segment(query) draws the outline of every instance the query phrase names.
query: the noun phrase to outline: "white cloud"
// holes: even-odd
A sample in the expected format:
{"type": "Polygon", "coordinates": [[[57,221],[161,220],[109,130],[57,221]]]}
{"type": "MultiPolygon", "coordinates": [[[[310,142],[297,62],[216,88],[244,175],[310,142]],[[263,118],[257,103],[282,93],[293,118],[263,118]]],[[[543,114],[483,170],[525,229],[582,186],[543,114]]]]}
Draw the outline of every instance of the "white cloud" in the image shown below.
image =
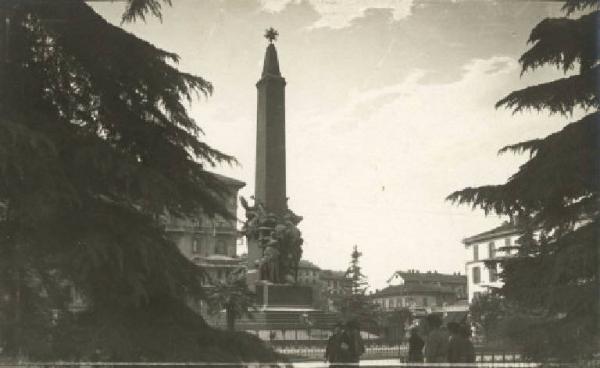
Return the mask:
{"type": "MultiPolygon", "coordinates": [[[[343,28],[349,26],[354,19],[362,17],[367,9],[392,9],[393,20],[398,20],[410,15],[410,11],[414,0],[307,0],[322,17],[312,26],[315,27],[343,28]]],[[[260,0],[264,10],[272,12],[278,12],[284,9],[287,4],[296,0],[260,0]]]]}
{"type": "Polygon", "coordinates": [[[290,204],[305,217],[303,229],[306,240],[305,254],[308,259],[318,260],[320,266],[338,268],[346,266],[352,244],[358,244],[365,254],[363,266],[374,286],[380,287],[395,269],[432,267],[444,272],[463,271],[464,261],[460,239],[499,224],[496,218],[484,218],[482,212],[472,212],[466,207],[454,208],[444,201],[445,196],[455,190],[470,186],[504,182],[517,168],[524,158],[509,156],[498,157],[496,152],[504,144],[545,135],[561,127],[562,119],[533,114],[513,115],[508,111],[494,109],[494,103],[517,85],[523,85],[519,80],[519,65],[515,59],[499,56],[486,59],[474,59],[464,66],[464,73],[460,81],[444,84],[419,84],[427,71],[415,70],[401,83],[377,89],[348,93],[347,103],[336,110],[303,117],[296,110],[290,117],[288,136],[294,138],[288,148],[290,204]],[[332,258],[331,254],[344,255],[332,258]]]}

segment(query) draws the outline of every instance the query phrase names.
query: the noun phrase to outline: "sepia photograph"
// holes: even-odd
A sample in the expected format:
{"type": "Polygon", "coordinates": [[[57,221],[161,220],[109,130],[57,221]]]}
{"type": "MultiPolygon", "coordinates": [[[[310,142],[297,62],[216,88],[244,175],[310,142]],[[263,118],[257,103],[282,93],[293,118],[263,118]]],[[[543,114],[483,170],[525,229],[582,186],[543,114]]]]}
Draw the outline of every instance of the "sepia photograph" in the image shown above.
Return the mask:
{"type": "Polygon", "coordinates": [[[600,368],[600,0],[0,0],[0,367],[44,368],[173,367],[306,368],[347,367],[600,368]]]}

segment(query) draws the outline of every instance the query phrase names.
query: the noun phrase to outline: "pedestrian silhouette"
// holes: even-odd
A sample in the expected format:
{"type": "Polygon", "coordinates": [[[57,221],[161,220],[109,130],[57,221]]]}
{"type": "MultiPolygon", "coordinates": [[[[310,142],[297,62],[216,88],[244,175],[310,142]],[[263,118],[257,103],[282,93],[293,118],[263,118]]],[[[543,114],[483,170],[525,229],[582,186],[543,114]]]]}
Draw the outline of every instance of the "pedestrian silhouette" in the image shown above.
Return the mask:
{"type": "Polygon", "coordinates": [[[419,336],[416,326],[410,330],[409,345],[408,358],[408,362],[423,362],[424,359],[423,354],[423,348],[425,344],[424,340],[419,336]]]}

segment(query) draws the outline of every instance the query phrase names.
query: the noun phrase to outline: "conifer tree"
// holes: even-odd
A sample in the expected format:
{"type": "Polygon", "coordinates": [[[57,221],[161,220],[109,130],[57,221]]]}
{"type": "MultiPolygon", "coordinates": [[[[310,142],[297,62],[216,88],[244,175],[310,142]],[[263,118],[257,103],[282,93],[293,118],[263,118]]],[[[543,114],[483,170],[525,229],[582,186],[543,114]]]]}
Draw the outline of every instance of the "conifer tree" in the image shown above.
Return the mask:
{"type": "Polygon", "coordinates": [[[375,317],[374,313],[377,306],[371,301],[366,293],[368,286],[367,278],[362,272],[360,264],[360,258],[363,254],[358,251],[356,244],[351,255],[351,260],[350,265],[345,274],[347,280],[350,288],[347,294],[342,296],[338,301],[337,309],[341,312],[346,321],[356,320],[364,324],[375,324],[375,317]]]}
{"type": "MultiPolygon", "coordinates": [[[[0,4],[0,186],[0,200],[6,212],[0,224],[0,272],[2,336],[6,353],[37,359],[89,359],[89,352],[100,351],[111,360],[164,359],[202,359],[215,352],[222,359],[239,359],[235,346],[227,346],[228,354],[219,353],[218,338],[197,315],[186,309],[185,300],[202,297],[202,271],[181,255],[165,234],[160,219],[166,213],[176,216],[196,216],[200,212],[230,216],[223,205],[224,185],[204,168],[235,160],[204,143],[201,130],[184,106],[196,95],[210,95],[213,87],[206,79],[177,70],[178,56],[142,40],[105,21],[82,0],[3,0],[0,4]],[[75,316],[69,313],[69,286],[74,286],[87,301],[87,311],[75,316]],[[197,342],[202,331],[213,333],[202,350],[197,342]]],[[[125,21],[151,13],[159,16],[161,2],[156,0],[128,0],[125,21]]],[[[265,352],[256,341],[251,343],[254,354],[265,352]]]]}
{"type": "Polygon", "coordinates": [[[351,295],[364,295],[366,291],[368,284],[366,277],[362,272],[360,264],[360,258],[362,255],[362,253],[358,251],[357,246],[355,245],[351,254],[351,261],[350,265],[345,274],[345,277],[350,280],[351,288],[351,295]]]}
{"type": "Polygon", "coordinates": [[[563,7],[565,17],[545,19],[533,28],[529,38],[530,48],[521,56],[522,74],[547,65],[553,65],[565,72],[565,77],[512,92],[497,103],[497,107],[507,107],[516,113],[528,110],[543,111],[569,118],[581,114],[582,118],[566,124],[564,128],[548,136],[506,146],[500,152],[528,153],[530,157],[504,184],[462,189],[450,195],[448,199],[459,204],[468,203],[489,213],[512,216],[524,232],[519,240],[518,255],[501,262],[504,285],[499,292],[511,306],[518,308],[523,323],[516,323],[512,335],[530,356],[539,359],[553,357],[567,360],[590,355],[598,346],[599,280],[598,276],[599,228],[600,151],[598,82],[599,78],[598,51],[600,45],[598,41],[599,0],[567,0],[563,7]]]}

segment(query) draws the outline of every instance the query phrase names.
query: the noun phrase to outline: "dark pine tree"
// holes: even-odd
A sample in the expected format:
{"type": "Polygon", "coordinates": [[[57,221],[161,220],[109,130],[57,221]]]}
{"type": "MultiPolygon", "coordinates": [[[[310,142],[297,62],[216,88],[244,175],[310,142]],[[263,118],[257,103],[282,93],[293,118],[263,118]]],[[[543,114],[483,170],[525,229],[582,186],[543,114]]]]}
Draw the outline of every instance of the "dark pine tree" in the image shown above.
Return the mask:
{"type": "MultiPolygon", "coordinates": [[[[164,359],[169,360],[245,360],[274,358],[257,339],[214,331],[186,307],[187,298],[202,298],[202,271],[182,256],[166,235],[159,219],[166,213],[178,216],[195,216],[200,212],[230,216],[222,204],[224,185],[204,168],[235,160],[203,142],[201,129],[187,113],[185,103],[197,95],[211,94],[212,85],[200,77],[181,72],[175,66],[179,56],[156,47],[105,21],[82,0],[1,0],[0,7],[0,199],[5,215],[0,224],[0,320],[5,353],[37,359],[89,359],[92,353],[110,360],[164,359]],[[89,303],[86,311],[74,316],[69,311],[69,286],[75,286],[89,303]]],[[[150,13],[160,15],[159,0],[128,0],[125,22],[150,13]]]]}
{"type": "Polygon", "coordinates": [[[351,290],[351,295],[364,295],[368,286],[368,282],[366,276],[362,272],[360,264],[360,258],[362,255],[362,253],[358,251],[357,246],[355,245],[352,252],[351,257],[351,261],[350,266],[345,273],[345,277],[350,280],[351,290]]]}
{"type": "Polygon", "coordinates": [[[368,286],[367,278],[362,272],[360,264],[360,258],[363,254],[358,251],[356,244],[351,255],[351,260],[350,265],[345,274],[347,280],[350,287],[346,295],[341,296],[337,301],[337,308],[341,313],[345,321],[357,321],[365,327],[370,327],[376,325],[376,319],[375,312],[378,306],[374,304],[366,293],[368,286]]]}
{"type": "Polygon", "coordinates": [[[523,231],[517,256],[501,262],[504,285],[499,292],[511,306],[518,308],[520,322],[513,324],[511,335],[527,354],[535,359],[556,358],[567,360],[588,356],[598,347],[599,301],[598,255],[600,246],[598,235],[599,224],[600,153],[598,81],[600,68],[598,61],[599,0],[567,0],[564,5],[565,17],[546,19],[533,28],[529,40],[531,46],[520,58],[523,74],[549,64],[564,70],[567,75],[563,78],[514,91],[497,103],[497,107],[505,107],[517,112],[527,110],[546,111],[550,114],[560,114],[566,118],[582,113],[582,118],[568,124],[561,130],[542,138],[521,142],[502,148],[500,152],[529,153],[530,157],[504,184],[462,189],[450,195],[447,199],[460,204],[467,203],[486,212],[515,217],[523,231]]]}

